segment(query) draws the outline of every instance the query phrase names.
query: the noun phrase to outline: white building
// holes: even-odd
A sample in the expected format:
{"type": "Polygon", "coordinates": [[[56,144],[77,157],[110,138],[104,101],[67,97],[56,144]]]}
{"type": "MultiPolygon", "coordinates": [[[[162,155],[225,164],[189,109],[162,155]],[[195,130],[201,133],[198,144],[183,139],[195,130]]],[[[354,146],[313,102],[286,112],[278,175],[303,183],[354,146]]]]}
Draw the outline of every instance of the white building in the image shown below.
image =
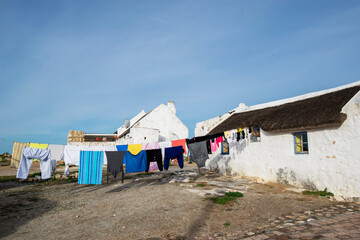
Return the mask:
{"type": "Polygon", "coordinates": [[[161,104],[157,107],[147,113],[143,110],[130,120],[126,121],[127,123],[118,128],[116,132],[111,134],[107,133],[85,133],[82,131],[69,131],[68,140],[68,145],[83,146],[111,146],[123,144],[136,144],[167,141],[188,138],[188,129],[176,115],[176,110],[174,102],[168,102],[168,105],[161,104]]]}
{"type": "Polygon", "coordinates": [[[301,188],[315,190],[327,190],[333,193],[339,198],[346,200],[359,200],[360,195],[360,136],[360,81],[351,84],[331,89],[273,102],[247,107],[243,104],[222,116],[198,123],[195,130],[195,136],[213,134],[233,129],[243,128],[248,136],[242,140],[229,143],[230,153],[226,155],[221,155],[221,149],[210,155],[210,159],[206,163],[207,168],[225,173],[237,174],[243,176],[251,177],[257,180],[284,183],[301,188]],[[259,133],[254,137],[254,130],[259,129],[259,133]],[[249,129],[253,130],[249,134],[249,129]]]}
{"type": "Polygon", "coordinates": [[[118,137],[115,144],[133,144],[155,142],[169,141],[174,140],[188,138],[188,129],[176,115],[176,108],[174,102],[168,102],[167,105],[162,104],[147,113],[143,110],[129,121],[127,126],[123,125],[118,129],[116,133],[118,137]]]}

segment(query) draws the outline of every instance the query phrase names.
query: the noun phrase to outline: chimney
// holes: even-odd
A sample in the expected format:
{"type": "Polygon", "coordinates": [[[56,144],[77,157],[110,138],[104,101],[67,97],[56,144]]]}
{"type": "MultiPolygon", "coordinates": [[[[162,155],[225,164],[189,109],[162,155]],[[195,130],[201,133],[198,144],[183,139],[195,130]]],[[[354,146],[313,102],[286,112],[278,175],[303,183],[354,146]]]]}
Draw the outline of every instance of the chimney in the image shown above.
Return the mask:
{"type": "Polygon", "coordinates": [[[171,110],[176,116],[176,109],[174,101],[168,101],[167,105],[170,111],[171,110]]]}

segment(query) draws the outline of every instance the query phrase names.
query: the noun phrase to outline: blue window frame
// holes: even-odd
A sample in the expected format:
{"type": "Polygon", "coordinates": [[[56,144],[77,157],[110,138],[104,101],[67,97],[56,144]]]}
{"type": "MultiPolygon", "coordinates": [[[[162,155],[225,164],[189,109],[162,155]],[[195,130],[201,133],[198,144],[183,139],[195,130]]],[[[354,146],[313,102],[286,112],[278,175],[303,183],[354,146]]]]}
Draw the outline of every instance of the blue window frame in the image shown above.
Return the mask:
{"type": "Polygon", "coordinates": [[[294,137],[294,148],[295,154],[307,154],[309,153],[308,140],[307,132],[295,132],[297,133],[293,133],[294,137]]]}
{"type": "Polygon", "coordinates": [[[229,153],[229,144],[225,139],[225,141],[221,143],[221,154],[224,155],[228,155],[229,153]]]}

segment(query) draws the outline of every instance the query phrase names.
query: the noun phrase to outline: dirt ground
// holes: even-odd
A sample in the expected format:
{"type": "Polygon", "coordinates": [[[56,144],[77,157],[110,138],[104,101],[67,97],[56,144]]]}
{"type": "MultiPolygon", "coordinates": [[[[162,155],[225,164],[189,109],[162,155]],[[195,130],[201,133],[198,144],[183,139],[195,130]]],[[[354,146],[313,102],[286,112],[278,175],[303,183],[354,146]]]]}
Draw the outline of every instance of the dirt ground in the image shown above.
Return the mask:
{"type": "Polygon", "coordinates": [[[199,173],[194,165],[186,165],[182,171],[176,166],[167,171],[148,175],[140,174],[127,174],[124,184],[118,179],[113,179],[107,186],[104,175],[102,185],[80,185],[69,180],[47,181],[28,183],[20,183],[16,181],[6,181],[0,182],[0,237],[7,239],[141,239],[232,239],[244,237],[248,232],[257,232],[261,229],[272,229],[277,218],[296,213],[306,221],[306,216],[302,215],[304,211],[333,206],[340,203],[322,197],[312,196],[307,196],[287,190],[285,186],[274,184],[268,185],[256,183],[236,177],[222,176],[216,173],[204,172],[199,173]],[[214,203],[207,198],[222,194],[229,191],[239,191],[243,193],[244,197],[223,205],[214,203]]]}

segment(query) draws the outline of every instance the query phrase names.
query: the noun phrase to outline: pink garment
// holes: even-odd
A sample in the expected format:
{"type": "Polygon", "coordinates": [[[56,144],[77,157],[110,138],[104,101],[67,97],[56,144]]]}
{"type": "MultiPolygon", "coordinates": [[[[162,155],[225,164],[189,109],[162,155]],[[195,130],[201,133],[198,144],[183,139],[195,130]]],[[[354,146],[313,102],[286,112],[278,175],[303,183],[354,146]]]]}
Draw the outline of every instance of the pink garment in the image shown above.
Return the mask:
{"type": "Polygon", "coordinates": [[[158,166],[156,162],[150,162],[149,168],[149,172],[153,172],[157,170],[158,170],[158,166]]]}
{"type": "MultiPolygon", "coordinates": [[[[142,150],[149,150],[156,149],[160,149],[160,146],[158,142],[153,142],[155,143],[143,143],[142,146],[142,150]]],[[[149,168],[149,172],[152,172],[158,170],[158,167],[156,162],[150,162],[149,168]]]]}
{"type": "Polygon", "coordinates": [[[149,150],[156,149],[160,149],[160,146],[158,142],[153,142],[155,143],[143,143],[142,146],[142,150],[149,150]]]}
{"type": "Polygon", "coordinates": [[[219,137],[216,139],[217,147],[219,147],[219,144],[223,142],[223,137],[219,137]]]}
{"type": "Polygon", "coordinates": [[[216,139],[215,138],[214,143],[211,139],[210,141],[211,151],[213,152],[217,151],[218,148],[216,139]]]}

